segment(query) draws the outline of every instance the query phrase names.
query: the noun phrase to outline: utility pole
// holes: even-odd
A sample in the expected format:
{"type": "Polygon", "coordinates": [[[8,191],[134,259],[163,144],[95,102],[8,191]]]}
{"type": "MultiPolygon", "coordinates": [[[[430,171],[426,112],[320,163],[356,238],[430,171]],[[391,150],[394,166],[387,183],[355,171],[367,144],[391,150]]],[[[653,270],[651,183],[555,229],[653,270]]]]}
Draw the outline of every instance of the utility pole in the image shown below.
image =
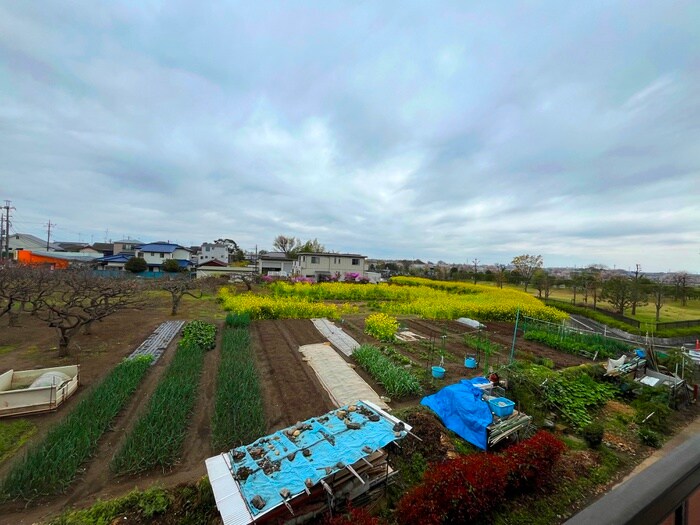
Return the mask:
{"type": "MultiPolygon", "coordinates": [[[[49,221],[47,225],[45,225],[47,228],[47,239],[46,248],[47,252],[50,251],[50,240],[51,230],[52,224],[50,220],[49,221]]],[[[54,222],[53,226],[55,227],[56,225],[54,222]]]]}
{"type": "Polygon", "coordinates": [[[5,213],[5,254],[9,260],[9,239],[10,217],[10,210],[15,208],[10,206],[11,202],[10,200],[5,200],[5,207],[4,205],[5,213]]]}
{"type": "Polygon", "coordinates": [[[1,262],[4,258],[4,215],[0,208],[0,260],[1,262]]]}

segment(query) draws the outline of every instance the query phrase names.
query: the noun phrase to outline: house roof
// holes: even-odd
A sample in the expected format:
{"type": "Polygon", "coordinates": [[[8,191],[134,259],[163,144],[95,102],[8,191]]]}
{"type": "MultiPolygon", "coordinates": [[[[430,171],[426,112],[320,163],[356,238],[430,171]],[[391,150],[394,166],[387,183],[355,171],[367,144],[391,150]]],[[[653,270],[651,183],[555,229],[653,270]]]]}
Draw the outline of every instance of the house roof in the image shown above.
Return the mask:
{"type": "Polygon", "coordinates": [[[96,250],[101,252],[108,251],[113,251],[113,244],[111,243],[94,243],[91,247],[96,250]]]}
{"type": "Polygon", "coordinates": [[[91,262],[96,258],[94,254],[79,252],[67,252],[65,251],[59,252],[40,250],[30,250],[34,254],[40,256],[77,262],[91,262]]]}
{"type": "MultiPolygon", "coordinates": [[[[36,244],[38,249],[46,249],[46,240],[40,238],[30,234],[16,233],[10,235],[10,239],[15,238],[13,239],[24,241],[22,242],[36,244]]],[[[49,243],[49,249],[57,251],[65,251],[65,249],[58,244],[54,243],[49,243]]]]}
{"type": "Polygon", "coordinates": [[[298,255],[324,256],[342,257],[353,258],[362,258],[366,260],[367,256],[357,254],[345,253],[321,252],[299,252],[298,255]]]}
{"type": "Polygon", "coordinates": [[[225,267],[229,265],[217,259],[213,259],[198,265],[198,267],[225,267]]]}
{"type": "Polygon", "coordinates": [[[158,253],[173,253],[175,250],[180,249],[185,250],[189,252],[190,250],[186,248],[176,244],[166,243],[151,243],[147,244],[144,244],[139,247],[139,251],[158,253]]]}
{"type": "Polygon", "coordinates": [[[134,239],[124,239],[122,240],[114,241],[114,243],[125,244],[141,245],[144,242],[134,239]]]}
{"type": "Polygon", "coordinates": [[[130,254],[121,253],[109,256],[105,256],[94,260],[96,262],[106,262],[125,263],[134,256],[130,254]]]}
{"type": "Polygon", "coordinates": [[[282,252],[268,252],[258,256],[259,259],[270,260],[285,260],[290,261],[295,260],[282,252]]]}

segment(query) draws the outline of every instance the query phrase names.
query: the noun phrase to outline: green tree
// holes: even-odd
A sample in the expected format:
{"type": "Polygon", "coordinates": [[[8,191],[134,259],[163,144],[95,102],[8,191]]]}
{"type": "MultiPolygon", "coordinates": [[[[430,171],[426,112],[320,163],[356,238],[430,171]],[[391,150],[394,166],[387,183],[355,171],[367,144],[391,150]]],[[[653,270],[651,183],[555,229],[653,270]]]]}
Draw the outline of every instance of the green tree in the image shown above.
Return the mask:
{"type": "Polygon", "coordinates": [[[135,273],[141,273],[147,270],[148,266],[144,258],[138,257],[131,257],[125,264],[124,269],[130,272],[135,273]]]}
{"type": "Polygon", "coordinates": [[[316,239],[311,240],[307,240],[304,244],[296,247],[293,251],[295,255],[299,253],[305,252],[316,253],[325,253],[327,248],[316,239]]]}
{"type": "Polygon", "coordinates": [[[180,271],[181,269],[179,263],[176,259],[169,259],[163,262],[162,267],[161,267],[164,272],[175,273],[180,271]]]}
{"type": "Polygon", "coordinates": [[[214,244],[218,244],[225,245],[227,249],[229,257],[229,261],[241,261],[245,259],[245,253],[233,239],[225,238],[221,238],[214,241],[214,244]]]}
{"type": "Polygon", "coordinates": [[[511,263],[517,271],[525,285],[525,290],[526,292],[535,270],[543,267],[543,259],[541,255],[534,255],[525,254],[514,257],[511,263]]]}
{"type": "Polygon", "coordinates": [[[619,276],[615,276],[603,282],[602,292],[600,298],[610,303],[613,307],[615,311],[624,316],[625,309],[631,305],[633,300],[633,295],[631,281],[627,277],[619,276]]]}

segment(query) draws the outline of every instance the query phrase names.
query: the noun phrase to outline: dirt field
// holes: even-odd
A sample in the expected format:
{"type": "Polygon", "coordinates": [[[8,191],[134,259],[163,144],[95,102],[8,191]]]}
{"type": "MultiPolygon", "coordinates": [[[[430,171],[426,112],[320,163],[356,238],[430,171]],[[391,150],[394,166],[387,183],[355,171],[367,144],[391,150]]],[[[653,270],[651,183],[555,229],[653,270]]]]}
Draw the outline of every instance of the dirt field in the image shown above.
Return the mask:
{"type": "MultiPolygon", "coordinates": [[[[464,343],[464,334],[477,334],[476,330],[455,321],[445,320],[431,320],[412,318],[399,318],[400,326],[424,338],[419,341],[391,344],[394,349],[423,366],[428,377],[427,390],[432,391],[463,378],[469,378],[484,374],[482,356],[482,361],[477,369],[467,369],[464,365],[465,356],[476,352],[464,343]],[[444,380],[433,380],[430,376],[430,366],[439,365],[441,353],[444,357],[443,367],[447,370],[444,380]]],[[[516,338],[516,357],[526,353],[533,356],[551,359],[557,368],[575,366],[589,361],[580,357],[560,352],[535,342],[525,340],[520,331],[516,338]]],[[[485,330],[481,330],[481,335],[493,342],[501,345],[502,351],[491,356],[489,363],[492,368],[507,363],[509,359],[514,327],[513,323],[489,322],[485,330]]],[[[360,316],[345,317],[343,327],[357,342],[385,345],[364,333],[364,318],[360,316]]]]}
{"type": "MultiPolygon", "coordinates": [[[[119,496],[135,488],[145,488],[155,483],[168,487],[197,480],[206,473],[204,460],[216,452],[210,449],[210,417],[213,410],[219,352],[213,351],[206,354],[199,395],[181,461],[171,472],[153,472],[133,477],[114,477],[109,470],[109,463],[147,403],[174,354],[174,342],[161,359],[149,372],[135,395],[100,441],[96,457],[89,461],[67,493],[58,497],[46,498],[27,506],[22,502],[0,506],[0,524],[28,524],[47,519],[70,507],[85,507],[97,500],[119,496]]],[[[167,297],[156,297],[146,310],[123,312],[108,318],[94,327],[92,335],[75,336],[72,356],[61,359],[56,356],[56,333],[32,317],[23,317],[20,328],[0,327],[0,373],[10,368],[23,369],[81,363],[81,386],[76,394],[55,413],[28,417],[38,428],[37,434],[14,456],[0,465],[0,477],[4,476],[28,447],[42,439],[51,427],[68,414],[81,398],[119,362],[132,351],[162,322],[171,319],[167,297]]],[[[325,341],[309,320],[254,321],[251,326],[252,342],[261,376],[268,433],[331,410],[333,405],[311,368],[302,360],[298,346],[325,341]]],[[[471,352],[464,343],[463,335],[472,329],[452,321],[431,321],[416,319],[400,319],[404,327],[425,337],[423,341],[393,345],[395,349],[425,367],[424,379],[428,393],[461,378],[483,374],[482,370],[472,370],[464,368],[464,355],[471,352]],[[445,356],[446,379],[441,380],[430,379],[429,366],[438,363],[441,348],[445,356]]],[[[178,318],[207,320],[221,325],[224,315],[212,299],[197,300],[185,298],[178,318]]],[[[552,359],[558,367],[581,363],[585,361],[524,340],[518,336],[516,349],[552,359]]],[[[512,335],[512,325],[505,323],[490,323],[485,333],[490,340],[504,345],[503,355],[492,357],[491,365],[507,361],[512,335]]],[[[341,326],[359,342],[379,343],[364,333],[364,315],[346,318],[341,326]]],[[[382,396],[386,393],[359,366],[356,371],[382,396]]],[[[419,403],[419,397],[392,403],[394,409],[419,403]]]]}

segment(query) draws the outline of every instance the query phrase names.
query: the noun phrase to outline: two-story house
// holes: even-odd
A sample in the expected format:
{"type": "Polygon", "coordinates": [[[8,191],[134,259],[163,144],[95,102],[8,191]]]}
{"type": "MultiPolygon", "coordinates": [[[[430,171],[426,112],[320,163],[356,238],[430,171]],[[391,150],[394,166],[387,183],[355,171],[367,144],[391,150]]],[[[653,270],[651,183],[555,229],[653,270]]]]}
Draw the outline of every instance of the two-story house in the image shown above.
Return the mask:
{"type": "Polygon", "coordinates": [[[126,239],[113,242],[113,254],[122,254],[134,255],[139,246],[143,244],[141,241],[133,239],[126,239]]]}
{"type": "Polygon", "coordinates": [[[268,275],[281,276],[285,277],[291,275],[293,270],[294,259],[281,252],[268,252],[257,256],[257,267],[259,275],[268,275]]]}
{"type": "Polygon", "coordinates": [[[305,277],[311,278],[318,282],[330,277],[339,276],[342,281],[346,273],[355,273],[362,277],[366,277],[366,256],[355,254],[323,253],[304,252],[298,254],[297,259],[293,265],[293,273],[305,277]]]}
{"type": "Polygon", "coordinates": [[[223,244],[209,243],[203,243],[199,252],[197,260],[197,265],[204,264],[216,260],[225,264],[228,264],[229,260],[229,254],[227,246],[223,244]]]}
{"type": "Polygon", "coordinates": [[[148,266],[148,271],[157,272],[161,271],[162,264],[167,260],[172,259],[177,260],[181,268],[185,269],[191,266],[190,253],[188,249],[176,244],[168,243],[151,243],[145,244],[138,247],[135,252],[135,256],[145,259],[148,266]]]}

